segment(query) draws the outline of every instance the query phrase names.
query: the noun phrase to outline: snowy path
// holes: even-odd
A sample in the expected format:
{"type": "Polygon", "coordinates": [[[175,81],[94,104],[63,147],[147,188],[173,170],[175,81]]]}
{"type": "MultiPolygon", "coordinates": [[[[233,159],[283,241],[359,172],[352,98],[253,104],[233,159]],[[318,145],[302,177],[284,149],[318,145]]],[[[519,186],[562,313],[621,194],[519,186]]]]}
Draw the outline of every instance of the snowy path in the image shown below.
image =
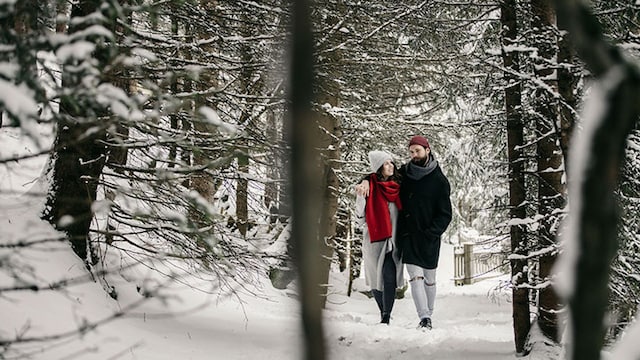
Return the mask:
{"type": "MultiPolygon", "coordinates": [[[[466,359],[493,360],[514,359],[510,307],[505,294],[489,298],[488,291],[494,287],[498,280],[486,280],[470,286],[454,287],[452,269],[445,265],[452,257],[452,247],[444,246],[443,261],[438,278],[440,283],[433,331],[416,330],[418,320],[409,291],[405,298],[397,301],[390,326],[380,325],[375,301],[359,293],[347,297],[335,286],[336,293],[330,296],[325,316],[325,333],[329,359],[361,359],[365,360],[392,359],[468,360],[466,359]]],[[[245,297],[245,307],[229,301],[212,304],[203,311],[175,319],[147,320],[126,319],[119,327],[120,334],[124,328],[131,333],[128,337],[131,344],[141,344],[118,359],[197,359],[301,359],[298,344],[300,332],[297,315],[298,305],[295,300],[272,288],[265,288],[268,300],[245,297]]]]}
{"type": "Polygon", "coordinates": [[[379,316],[374,300],[359,294],[354,295],[343,304],[330,304],[326,315],[327,338],[332,359],[411,359],[424,358],[432,360],[444,359],[451,360],[476,359],[498,360],[514,358],[511,321],[511,304],[507,302],[507,293],[489,297],[489,292],[497,283],[497,279],[487,280],[462,287],[454,287],[452,279],[453,251],[451,247],[444,245],[438,276],[438,292],[433,320],[434,329],[430,331],[416,329],[418,320],[409,290],[404,298],[396,301],[390,326],[378,324],[379,316]]]}
{"type": "MultiPolygon", "coordinates": [[[[225,299],[196,292],[189,286],[171,288],[172,300],[167,304],[158,299],[151,299],[133,313],[73,338],[66,338],[53,346],[36,342],[0,348],[0,359],[71,360],[114,360],[118,359],[161,360],[231,360],[300,359],[300,328],[297,301],[282,291],[274,290],[265,279],[262,298],[240,293],[243,304],[239,304],[236,298],[225,299]],[[165,315],[170,312],[182,314],[171,317],[165,315]]],[[[333,286],[325,314],[325,330],[329,359],[363,359],[498,360],[514,359],[511,323],[511,307],[505,294],[489,297],[488,293],[497,283],[498,279],[486,280],[470,286],[458,287],[453,286],[453,248],[443,244],[438,277],[438,293],[433,331],[422,331],[415,328],[418,322],[409,291],[405,298],[397,301],[390,326],[378,324],[379,316],[374,300],[357,293],[345,297],[343,274],[334,274],[331,282],[333,286]]],[[[34,336],[51,335],[78,329],[81,325],[107,317],[129,301],[140,299],[132,283],[119,284],[120,303],[111,300],[99,284],[90,281],[66,287],[64,291],[6,291],[0,295],[0,340],[34,336]]],[[[0,196],[9,188],[21,193],[31,188],[33,195],[17,197],[0,197],[0,244],[34,241],[58,236],[39,216],[46,184],[32,187],[32,178],[38,175],[45,159],[40,158],[39,163],[21,162],[22,168],[0,168],[0,196]]],[[[0,277],[0,287],[10,288],[16,285],[16,274],[44,286],[57,281],[85,275],[84,266],[63,241],[24,248],[0,248],[0,260],[5,262],[0,277]]],[[[0,141],[16,149],[20,138],[0,131],[0,141]]]]}
{"type": "MultiPolygon", "coordinates": [[[[174,296],[169,304],[153,299],[128,316],[106,324],[77,338],[68,339],[55,346],[34,343],[0,350],[0,357],[43,360],[62,359],[102,360],[106,359],[173,360],[300,359],[300,328],[297,301],[282,291],[274,290],[265,279],[262,298],[242,294],[243,305],[238,304],[237,298],[225,299],[196,292],[189,286],[173,286],[171,292],[174,296]],[[169,312],[180,313],[187,310],[191,311],[171,317],[165,316],[169,312]]],[[[438,293],[433,331],[416,330],[417,318],[409,292],[395,304],[390,326],[378,324],[379,317],[375,301],[357,292],[346,298],[342,274],[333,274],[332,290],[325,313],[325,330],[329,359],[361,359],[365,360],[396,359],[464,360],[469,359],[505,360],[514,358],[510,310],[505,294],[489,298],[488,291],[497,284],[498,279],[486,280],[470,286],[454,287],[452,279],[453,251],[451,246],[444,245],[438,275],[438,293]]],[[[68,287],[65,293],[53,291],[12,293],[0,300],[0,338],[8,339],[25,330],[28,337],[77,329],[79,324],[104,318],[128,301],[136,300],[138,295],[131,283],[120,284],[120,303],[113,302],[98,284],[90,282],[68,287]]],[[[82,265],[64,243],[47,244],[47,249],[23,249],[19,261],[27,261],[45,283],[82,273],[82,265]]],[[[4,229],[1,241],[37,238],[52,231],[33,213],[28,212],[29,204],[22,202],[0,208],[0,224],[4,229]]],[[[0,286],[11,286],[13,279],[0,276],[0,286]]]]}
{"type": "MultiPolygon", "coordinates": [[[[415,329],[418,321],[410,293],[396,302],[390,326],[379,324],[379,316],[374,300],[356,292],[350,297],[345,297],[338,274],[333,279],[335,293],[330,296],[325,315],[325,334],[329,359],[377,360],[382,359],[479,360],[499,360],[514,359],[511,320],[511,305],[507,301],[507,293],[489,297],[489,292],[498,283],[498,279],[485,280],[469,286],[455,287],[452,280],[453,249],[445,244],[438,276],[439,290],[434,317],[434,330],[428,331],[415,329]]],[[[274,290],[267,285],[264,290],[269,300],[246,297],[244,307],[230,301],[212,304],[204,310],[184,317],[141,322],[135,319],[128,319],[118,328],[131,330],[130,342],[142,344],[117,359],[219,359],[301,359],[298,345],[300,333],[297,302],[280,291],[274,290]]],[[[195,305],[186,301],[183,306],[195,305]]]]}
{"type": "MultiPolygon", "coordinates": [[[[327,334],[328,342],[331,346],[331,354],[333,359],[415,359],[419,358],[438,359],[493,359],[513,359],[513,351],[510,315],[506,310],[509,304],[496,305],[485,296],[471,295],[464,296],[454,295],[448,295],[438,298],[437,312],[434,316],[434,330],[428,331],[415,329],[418,321],[411,299],[404,299],[397,302],[392,321],[389,326],[377,324],[378,316],[375,309],[353,319],[349,319],[339,314],[340,309],[328,314],[327,334]]],[[[371,299],[369,307],[375,307],[371,299]]]]}

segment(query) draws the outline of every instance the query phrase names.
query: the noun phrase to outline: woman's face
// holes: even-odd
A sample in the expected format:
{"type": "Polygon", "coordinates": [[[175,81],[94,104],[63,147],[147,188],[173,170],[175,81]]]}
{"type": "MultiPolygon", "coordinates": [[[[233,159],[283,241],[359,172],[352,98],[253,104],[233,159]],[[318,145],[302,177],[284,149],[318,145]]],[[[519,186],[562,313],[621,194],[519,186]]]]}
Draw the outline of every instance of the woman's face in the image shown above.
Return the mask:
{"type": "Polygon", "coordinates": [[[394,173],[394,165],[391,160],[386,160],[382,166],[382,169],[381,174],[386,178],[392,176],[394,173]]]}

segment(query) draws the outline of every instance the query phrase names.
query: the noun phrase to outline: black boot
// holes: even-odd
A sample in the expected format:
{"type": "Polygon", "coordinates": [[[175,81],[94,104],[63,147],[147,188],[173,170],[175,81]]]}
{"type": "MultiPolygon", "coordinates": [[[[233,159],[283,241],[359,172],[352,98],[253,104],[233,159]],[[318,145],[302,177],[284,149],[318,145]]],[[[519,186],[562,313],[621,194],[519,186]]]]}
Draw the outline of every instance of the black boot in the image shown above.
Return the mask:
{"type": "Polygon", "coordinates": [[[391,314],[385,312],[381,313],[381,323],[387,324],[387,326],[390,322],[390,315],[391,314]]]}

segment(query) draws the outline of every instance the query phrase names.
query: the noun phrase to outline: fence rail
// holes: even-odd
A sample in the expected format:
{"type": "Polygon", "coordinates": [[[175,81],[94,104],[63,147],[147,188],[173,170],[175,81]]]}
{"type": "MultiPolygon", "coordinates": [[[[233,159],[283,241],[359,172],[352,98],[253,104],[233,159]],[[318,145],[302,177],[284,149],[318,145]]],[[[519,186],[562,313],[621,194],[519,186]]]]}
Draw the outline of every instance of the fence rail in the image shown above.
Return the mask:
{"type": "Polygon", "coordinates": [[[470,243],[466,243],[454,247],[454,282],[456,286],[467,285],[480,280],[489,274],[498,273],[505,273],[504,269],[506,265],[506,258],[503,253],[482,251],[474,252],[474,244],[470,243]]]}

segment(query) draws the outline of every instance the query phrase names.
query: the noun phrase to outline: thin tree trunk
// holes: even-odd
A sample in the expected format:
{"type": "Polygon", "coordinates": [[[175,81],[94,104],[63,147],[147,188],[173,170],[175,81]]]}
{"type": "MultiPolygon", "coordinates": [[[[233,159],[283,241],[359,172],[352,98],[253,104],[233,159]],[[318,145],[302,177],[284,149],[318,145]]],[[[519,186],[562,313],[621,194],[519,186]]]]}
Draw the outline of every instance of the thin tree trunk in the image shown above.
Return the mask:
{"type": "Polygon", "coordinates": [[[342,272],[346,270],[348,265],[348,261],[350,232],[350,221],[349,217],[350,213],[343,207],[339,205],[338,210],[336,216],[337,219],[336,224],[336,236],[335,234],[336,250],[337,254],[339,263],[339,271],[342,272]]]}
{"type": "MultiPolygon", "coordinates": [[[[176,166],[178,158],[178,145],[174,143],[169,144],[168,163],[168,167],[172,168],[176,166]]],[[[178,38],[180,26],[180,22],[179,17],[174,14],[170,16],[171,34],[174,38],[178,38]]],[[[172,111],[169,115],[171,129],[176,132],[179,128],[179,115],[172,111]]],[[[179,91],[178,76],[173,76],[171,80],[170,90],[173,95],[177,94],[179,91]]],[[[170,3],[170,8],[175,12],[176,7],[174,3],[170,3]]]]}
{"type": "MultiPolygon", "coordinates": [[[[521,111],[521,84],[519,79],[511,73],[519,72],[519,60],[517,52],[510,50],[517,38],[516,0],[505,0],[501,5],[501,16],[504,66],[508,69],[505,73],[505,105],[507,121],[507,139],[508,143],[510,219],[524,219],[526,215],[524,206],[526,190],[524,185],[522,146],[524,141],[522,116],[521,111]]],[[[528,290],[521,285],[527,278],[525,271],[526,261],[514,257],[511,262],[512,279],[513,283],[512,304],[513,323],[515,347],[518,354],[524,354],[528,351],[527,346],[527,338],[530,327],[528,290]]],[[[512,254],[521,255],[526,251],[524,228],[519,225],[513,225],[510,230],[512,254]]]]}
{"type": "MultiPolygon", "coordinates": [[[[211,138],[211,134],[215,134],[219,131],[216,126],[197,119],[187,119],[182,123],[185,130],[192,129],[195,136],[198,140],[196,145],[190,150],[190,156],[192,163],[195,167],[207,168],[207,166],[215,156],[212,152],[205,149],[208,145],[206,140],[211,138]]],[[[213,178],[205,171],[199,171],[190,175],[189,187],[199,193],[206,201],[213,202],[217,187],[213,178]]],[[[195,86],[196,90],[203,91],[210,88],[215,88],[218,84],[218,71],[214,69],[205,69],[199,76],[199,82],[195,82],[195,86]]],[[[215,107],[215,105],[208,103],[208,99],[205,96],[199,95],[193,100],[184,100],[183,106],[188,114],[195,113],[196,109],[204,106],[215,107]]],[[[207,39],[211,36],[209,33],[195,33],[194,27],[187,24],[185,32],[189,41],[207,39]]],[[[189,214],[190,219],[199,227],[208,222],[200,211],[192,209],[189,214]]],[[[207,11],[213,11],[217,3],[215,0],[200,0],[200,6],[207,11]]],[[[194,87],[194,80],[185,80],[184,87],[184,91],[188,93],[192,91],[194,87]]],[[[210,251],[211,249],[207,242],[202,239],[198,240],[199,245],[210,251]]],[[[192,56],[189,51],[185,51],[185,58],[191,60],[192,56]]],[[[215,44],[209,44],[207,50],[215,51],[215,44]]]]}
{"type": "MultiPolygon", "coordinates": [[[[243,137],[238,144],[237,155],[238,170],[239,176],[237,180],[236,191],[236,218],[238,230],[243,237],[246,236],[249,223],[248,194],[249,181],[245,175],[249,173],[249,152],[250,146],[248,137],[243,137]]],[[[248,96],[251,92],[251,82],[254,74],[250,67],[252,59],[251,50],[247,44],[243,44],[240,51],[243,65],[240,75],[240,90],[248,96]]],[[[241,116],[238,123],[247,128],[254,127],[253,121],[249,120],[251,111],[247,107],[251,105],[244,105],[241,116]]],[[[251,36],[251,32],[245,12],[242,16],[244,20],[241,30],[242,37],[247,37],[251,36]]]]}
{"type": "MultiPolygon", "coordinates": [[[[342,139],[342,132],[339,121],[337,118],[326,112],[319,110],[315,114],[317,121],[319,133],[317,137],[319,140],[320,156],[324,173],[323,180],[323,198],[321,202],[323,211],[321,215],[321,224],[319,245],[321,250],[320,254],[322,263],[319,270],[321,278],[324,283],[328,283],[330,266],[335,246],[336,224],[338,205],[338,198],[339,180],[336,173],[339,169],[340,151],[340,142],[342,139]]],[[[337,105],[337,98],[333,95],[321,98],[320,104],[326,104],[337,105]]],[[[331,87],[321,87],[326,89],[336,95],[337,91],[331,87]]],[[[326,300],[323,296],[323,307],[326,300]]]]}
{"type": "MultiPolygon", "coordinates": [[[[281,165],[280,158],[280,151],[276,145],[272,149],[268,150],[269,156],[272,160],[266,170],[267,172],[267,181],[265,184],[264,196],[263,201],[264,205],[270,212],[271,216],[275,216],[278,211],[278,181],[280,178],[280,172],[279,170],[281,165]]],[[[279,144],[278,125],[276,119],[276,115],[274,111],[268,110],[266,116],[267,125],[266,130],[266,139],[269,144],[279,144]]],[[[270,222],[274,223],[277,218],[273,218],[270,222]]]]}
{"type": "MultiPolygon", "coordinates": [[[[116,133],[109,133],[109,142],[110,144],[107,165],[113,167],[114,171],[122,173],[122,166],[126,165],[128,158],[128,149],[123,146],[118,146],[115,144],[123,143],[129,136],[129,126],[123,123],[128,119],[122,119],[114,118],[116,125],[116,133]]],[[[122,89],[127,95],[132,96],[134,89],[134,82],[131,78],[129,70],[118,67],[114,67],[110,73],[105,74],[105,80],[122,89]]],[[[127,27],[120,25],[116,20],[111,25],[111,29],[115,34],[117,44],[123,44],[127,34],[127,27]]],[[[121,20],[127,22],[128,25],[132,24],[132,16],[130,13],[127,18],[121,20]]],[[[131,0],[120,0],[120,5],[129,5],[131,0]]]]}
{"type": "Polygon", "coordinates": [[[562,100],[560,104],[560,144],[564,161],[565,173],[568,173],[570,165],[568,161],[568,157],[570,146],[570,140],[573,134],[577,115],[576,110],[577,104],[576,93],[578,77],[574,73],[576,66],[576,55],[570,37],[567,33],[566,19],[561,18],[557,18],[557,26],[563,32],[558,42],[558,64],[560,65],[557,71],[558,83],[558,91],[562,100]]]}
{"type": "Polygon", "coordinates": [[[69,0],[56,0],[56,14],[57,12],[56,21],[56,33],[65,33],[68,27],[69,13],[69,0]]]}
{"type": "MultiPolygon", "coordinates": [[[[249,182],[246,176],[249,171],[249,141],[246,137],[238,141],[236,153],[237,151],[238,174],[236,186],[236,223],[238,230],[243,237],[245,237],[248,229],[249,223],[248,194],[248,190],[249,182]]],[[[243,119],[245,116],[243,113],[243,119]]]]}

